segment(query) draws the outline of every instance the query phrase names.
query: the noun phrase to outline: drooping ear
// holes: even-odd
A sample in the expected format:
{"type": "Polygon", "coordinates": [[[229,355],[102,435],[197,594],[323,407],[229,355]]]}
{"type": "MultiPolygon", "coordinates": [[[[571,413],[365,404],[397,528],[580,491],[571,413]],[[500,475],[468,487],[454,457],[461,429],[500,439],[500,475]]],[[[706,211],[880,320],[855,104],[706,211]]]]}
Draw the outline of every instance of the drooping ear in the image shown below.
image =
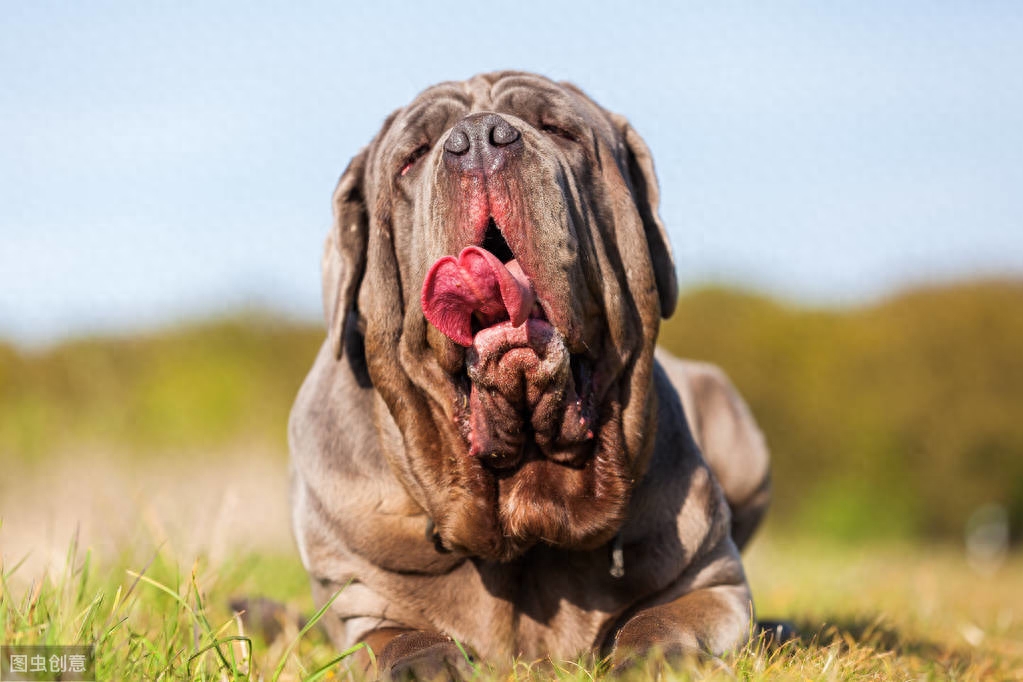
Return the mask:
{"type": "Polygon", "coordinates": [[[612,119],[622,136],[626,146],[628,171],[636,204],[642,220],[651,260],[654,270],[662,317],[669,318],[677,306],[678,288],[671,247],[667,233],[658,213],[659,191],[652,156],[645,142],[624,117],[613,113],[612,119]]]}
{"type": "Polygon", "coordinates": [[[340,358],[344,354],[346,328],[358,320],[357,297],[366,266],[369,217],[364,192],[364,179],[368,149],[364,149],[354,157],[342,175],[334,193],[333,201],[334,223],[326,241],[322,261],[322,287],[324,312],[328,333],[336,357],[340,358]]]}

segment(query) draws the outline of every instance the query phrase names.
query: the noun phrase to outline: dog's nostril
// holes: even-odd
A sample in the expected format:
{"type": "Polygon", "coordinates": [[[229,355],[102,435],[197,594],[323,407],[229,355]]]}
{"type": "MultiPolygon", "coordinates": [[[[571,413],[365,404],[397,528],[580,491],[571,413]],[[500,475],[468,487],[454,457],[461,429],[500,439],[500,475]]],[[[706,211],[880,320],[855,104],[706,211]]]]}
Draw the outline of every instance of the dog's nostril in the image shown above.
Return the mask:
{"type": "Polygon", "coordinates": [[[448,137],[444,145],[445,150],[453,154],[460,155],[464,154],[470,149],[470,141],[468,136],[463,130],[454,130],[448,137]]]}
{"type": "Polygon", "coordinates": [[[512,143],[518,139],[520,135],[519,131],[504,120],[500,119],[491,132],[491,143],[497,146],[504,146],[512,143]]]}

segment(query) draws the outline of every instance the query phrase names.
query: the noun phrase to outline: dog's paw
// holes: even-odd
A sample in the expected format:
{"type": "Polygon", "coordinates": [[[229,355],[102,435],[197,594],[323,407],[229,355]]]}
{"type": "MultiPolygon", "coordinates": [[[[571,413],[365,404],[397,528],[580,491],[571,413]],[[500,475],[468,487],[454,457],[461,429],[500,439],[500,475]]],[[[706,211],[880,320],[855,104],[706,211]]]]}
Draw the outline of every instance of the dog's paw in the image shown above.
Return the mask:
{"type": "Polygon", "coordinates": [[[380,654],[378,662],[381,680],[397,682],[458,682],[472,679],[474,674],[471,662],[451,638],[437,633],[418,631],[410,631],[394,637],[387,645],[380,654]]]}
{"type": "Polygon", "coordinates": [[[628,621],[617,635],[612,654],[612,662],[615,668],[626,667],[654,652],[658,652],[663,656],[673,657],[697,654],[701,651],[700,643],[695,633],[671,619],[664,618],[655,610],[649,610],[638,614],[628,621]]]}
{"type": "Polygon", "coordinates": [[[714,640],[720,640],[713,628],[707,629],[709,617],[699,619],[695,625],[677,617],[669,610],[655,608],[639,613],[629,620],[618,633],[615,639],[610,661],[612,678],[625,679],[653,679],[664,674],[666,670],[697,669],[714,669],[725,665],[715,653],[723,650],[713,645],[714,640]]]}

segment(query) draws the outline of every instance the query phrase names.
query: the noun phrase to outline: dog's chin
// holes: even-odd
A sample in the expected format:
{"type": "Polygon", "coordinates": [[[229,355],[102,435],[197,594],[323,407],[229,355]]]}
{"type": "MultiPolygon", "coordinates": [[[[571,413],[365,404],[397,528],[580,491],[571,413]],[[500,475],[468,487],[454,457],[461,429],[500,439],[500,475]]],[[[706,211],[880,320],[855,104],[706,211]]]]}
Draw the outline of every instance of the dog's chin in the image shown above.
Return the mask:
{"type": "Polygon", "coordinates": [[[601,487],[613,487],[622,481],[622,471],[598,471],[593,457],[577,469],[541,457],[527,461],[511,474],[498,479],[497,514],[505,537],[509,539],[508,550],[520,553],[537,542],[562,548],[579,550],[590,549],[605,543],[616,533],[624,515],[625,493],[616,500],[598,496],[594,489],[601,487]],[[602,481],[600,477],[609,477],[613,480],[602,481]]]}

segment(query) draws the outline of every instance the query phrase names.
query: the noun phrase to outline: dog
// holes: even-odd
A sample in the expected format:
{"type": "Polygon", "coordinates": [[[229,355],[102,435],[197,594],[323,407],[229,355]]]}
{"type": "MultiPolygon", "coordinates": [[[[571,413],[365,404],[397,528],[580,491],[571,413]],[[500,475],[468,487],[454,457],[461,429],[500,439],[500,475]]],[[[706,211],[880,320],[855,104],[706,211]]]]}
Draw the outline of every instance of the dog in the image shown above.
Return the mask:
{"type": "Polygon", "coordinates": [[[766,511],[770,496],[769,456],[761,433],[738,393],[719,369],[654,350],[661,318],[672,315],[678,295],[671,246],[658,213],[658,186],[649,149],[624,117],[604,110],[577,87],[524,72],[499,72],[433,86],[387,118],[380,132],[347,166],[334,193],[334,224],[326,241],[322,264],[323,300],[328,333],[293,407],[290,424],[292,522],[298,547],[319,605],[333,599],[324,621],[333,642],[342,649],[364,641],[374,652],[384,678],[468,677],[466,654],[497,664],[514,658],[564,660],[591,651],[621,665],[650,650],[720,653],[741,647],[751,634],[752,601],[739,554],[766,511]]]}

